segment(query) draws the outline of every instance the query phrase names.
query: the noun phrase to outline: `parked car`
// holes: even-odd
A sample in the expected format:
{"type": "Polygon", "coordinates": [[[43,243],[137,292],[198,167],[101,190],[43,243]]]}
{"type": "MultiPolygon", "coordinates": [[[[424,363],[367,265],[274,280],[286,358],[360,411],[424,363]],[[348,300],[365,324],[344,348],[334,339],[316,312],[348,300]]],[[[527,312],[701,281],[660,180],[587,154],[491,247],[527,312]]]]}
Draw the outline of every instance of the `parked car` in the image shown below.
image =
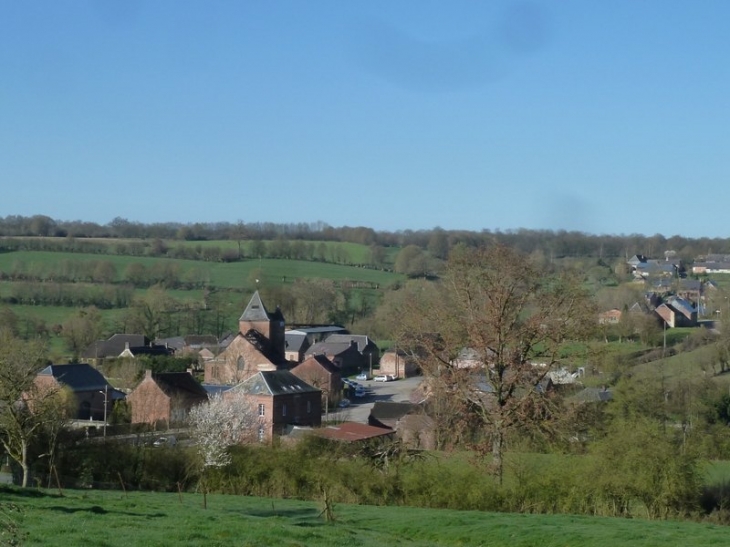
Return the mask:
{"type": "Polygon", "coordinates": [[[177,440],[175,436],[165,436],[157,438],[153,443],[153,446],[158,447],[165,446],[169,446],[171,447],[177,445],[177,440]]]}
{"type": "Polygon", "coordinates": [[[374,381],[377,382],[385,382],[394,381],[395,377],[392,375],[380,375],[374,377],[374,381]]]}
{"type": "Polygon", "coordinates": [[[364,397],[365,397],[367,393],[366,392],[364,388],[360,387],[358,387],[355,391],[355,397],[359,398],[364,397]]]}
{"type": "Polygon", "coordinates": [[[369,377],[367,373],[365,372],[363,372],[356,376],[357,381],[358,380],[365,381],[365,380],[369,380],[369,377]]]}

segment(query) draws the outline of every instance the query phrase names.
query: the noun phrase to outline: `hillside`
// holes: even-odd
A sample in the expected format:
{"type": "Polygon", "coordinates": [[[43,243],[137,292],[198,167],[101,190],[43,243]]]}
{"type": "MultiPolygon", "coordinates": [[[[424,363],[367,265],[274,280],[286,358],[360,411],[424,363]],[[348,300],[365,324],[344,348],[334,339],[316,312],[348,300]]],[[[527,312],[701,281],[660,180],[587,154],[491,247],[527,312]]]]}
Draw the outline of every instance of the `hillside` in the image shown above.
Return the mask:
{"type": "Polygon", "coordinates": [[[310,546],[315,547],[348,545],[353,547],[386,546],[462,546],[518,547],[523,546],[562,547],[568,545],[587,547],[683,547],[689,545],[696,547],[726,545],[727,528],[690,522],[653,521],[561,515],[502,514],[469,511],[435,510],[402,507],[376,507],[338,504],[334,508],[335,522],[329,524],[319,517],[321,509],[316,503],[235,496],[209,495],[207,510],[202,509],[202,496],[195,494],[176,494],[109,491],[66,491],[63,498],[50,492],[2,490],[3,504],[14,503],[21,513],[3,513],[0,517],[16,516],[24,546],[44,546],[93,545],[111,547],[158,546],[310,546]]]}

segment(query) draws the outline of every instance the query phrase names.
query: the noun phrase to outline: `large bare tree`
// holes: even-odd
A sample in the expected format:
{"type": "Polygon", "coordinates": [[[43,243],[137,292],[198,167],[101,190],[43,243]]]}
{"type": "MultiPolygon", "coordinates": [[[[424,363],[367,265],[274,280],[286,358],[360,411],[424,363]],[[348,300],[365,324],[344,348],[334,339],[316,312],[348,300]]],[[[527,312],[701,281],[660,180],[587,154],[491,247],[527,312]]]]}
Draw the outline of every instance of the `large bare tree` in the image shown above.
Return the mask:
{"type": "MultiPolygon", "coordinates": [[[[503,457],[508,432],[518,428],[544,425],[546,399],[537,386],[560,361],[560,352],[567,342],[585,338],[596,324],[596,314],[590,298],[577,279],[566,273],[545,271],[537,266],[525,255],[502,245],[478,249],[458,247],[451,252],[442,281],[425,287],[400,309],[401,343],[413,351],[420,362],[427,380],[432,399],[447,398],[451,404],[439,406],[458,412],[461,421],[478,430],[482,445],[489,449],[495,471],[501,481],[503,470],[503,457]]],[[[445,421],[454,427],[454,419],[445,421]]],[[[474,436],[461,439],[476,440],[474,436]]]]}

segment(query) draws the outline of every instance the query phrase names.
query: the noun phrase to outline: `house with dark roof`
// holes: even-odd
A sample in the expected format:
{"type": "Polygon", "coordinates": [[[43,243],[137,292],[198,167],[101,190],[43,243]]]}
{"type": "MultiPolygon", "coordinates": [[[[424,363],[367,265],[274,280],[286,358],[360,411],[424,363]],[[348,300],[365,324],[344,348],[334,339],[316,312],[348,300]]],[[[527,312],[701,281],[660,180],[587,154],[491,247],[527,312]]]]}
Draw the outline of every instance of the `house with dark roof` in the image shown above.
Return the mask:
{"type": "Polygon", "coordinates": [[[356,345],[358,350],[368,363],[377,364],[380,357],[380,350],[373,340],[366,335],[350,334],[332,334],[327,336],[324,341],[332,344],[339,343],[349,343],[354,342],[356,345]]]}
{"type": "Polygon", "coordinates": [[[75,402],[75,412],[70,417],[81,420],[102,420],[111,413],[114,403],[125,398],[125,394],[113,387],[99,371],[88,364],[79,364],[50,365],[39,372],[35,379],[35,384],[41,390],[56,389],[66,389],[73,394],[75,402]]]}
{"type": "Polygon", "coordinates": [[[323,403],[328,404],[335,404],[341,399],[341,395],[343,388],[342,376],[339,368],[333,362],[323,355],[312,355],[298,365],[291,369],[291,373],[304,381],[308,384],[322,390],[323,403]]]}
{"type": "Polygon", "coordinates": [[[155,424],[163,422],[168,425],[184,423],[192,407],[208,401],[208,393],[202,385],[196,381],[190,372],[179,372],[153,373],[147,369],[144,378],[136,388],[126,397],[130,406],[132,423],[142,423],[155,424]]]}
{"type": "Polygon", "coordinates": [[[305,352],[305,357],[322,354],[326,356],[341,369],[343,376],[354,374],[365,370],[369,370],[379,362],[379,348],[368,336],[347,334],[332,334],[323,341],[316,343],[305,352]]]}
{"type": "Polygon", "coordinates": [[[264,305],[257,290],[239,319],[239,332],[218,356],[205,362],[205,383],[216,384],[236,384],[260,371],[272,371],[286,367],[285,348],[285,323],[283,315],[278,306],[274,312],[269,312],[264,305]]]}
{"type": "Polygon", "coordinates": [[[295,329],[287,330],[285,334],[286,346],[286,357],[288,361],[299,363],[304,359],[305,352],[314,344],[322,341],[327,337],[333,334],[347,334],[348,332],[344,327],[336,325],[320,325],[318,326],[302,326],[295,329]]]}
{"type": "Polygon", "coordinates": [[[154,345],[165,346],[173,350],[176,356],[181,356],[197,354],[204,349],[210,350],[214,353],[219,349],[219,342],[217,337],[210,335],[185,335],[154,340],[154,345]]]}
{"type": "Polygon", "coordinates": [[[677,296],[672,296],[655,309],[656,314],[663,320],[667,327],[671,328],[680,327],[692,327],[697,326],[697,310],[691,302],[677,296]]]}
{"type": "Polygon", "coordinates": [[[293,426],[309,426],[316,427],[321,425],[322,394],[321,390],[310,385],[287,370],[275,370],[271,371],[259,371],[234,387],[224,393],[224,397],[242,394],[250,400],[259,419],[258,432],[258,439],[263,442],[285,434],[293,426]]]}
{"type": "Polygon", "coordinates": [[[359,352],[355,341],[335,342],[324,341],[315,344],[308,349],[305,354],[305,358],[315,355],[324,355],[340,369],[342,377],[358,373],[363,370],[368,370],[370,363],[369,359],[359,352]]]}
{"type": "Polygon", "coordinates": [[[395,436],[410,448],[425,449],[436,449],[435,421],[426,413],[423,405],[411,403],[382,401],[376,401],[368,417],[368,424],[372,426],[389,428],[395,431],[395,436]]]}
{"type": "Polygon", "coordinates": [[[285,357],[287,361],[295,363],[301,363],[304,359],[305,352],[311,347],[312,343],[308,335],[305,333],[297,331],[285,331],[285,357]]]}
{"type": "Polygon", "coordinates": [[[87,363],[91,363],[96,366],[105,359],[122,358],[134,358],[143,355],[171,355],[174,351],[166,346],[152,343],[146,336],[139,334],[115,334],[106,340],[101,340],[93,342],[81,355],[81,361],[87,363]]]}

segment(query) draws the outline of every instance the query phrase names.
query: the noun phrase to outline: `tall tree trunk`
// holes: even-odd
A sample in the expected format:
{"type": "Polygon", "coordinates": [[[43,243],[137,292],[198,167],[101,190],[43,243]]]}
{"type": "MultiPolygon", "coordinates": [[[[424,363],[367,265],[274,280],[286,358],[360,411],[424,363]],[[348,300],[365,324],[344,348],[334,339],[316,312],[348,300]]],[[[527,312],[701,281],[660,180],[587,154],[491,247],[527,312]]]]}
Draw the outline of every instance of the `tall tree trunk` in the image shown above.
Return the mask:
{"type": "Polygon", "coordinates": [[[21,465],[23,472],[22,483],[22,487],[25,488],[27,487],[29,478],[29,466],[27,460],[27,443],[24,439],[21,443],[22,449],[22,458],[21,465]]]}
{"type": "Polygon", "coordinates": [[[503,483],[503,471],[504,467],[503,456],[503,433],[500,427],[498,426],[493,433],[492,438],[492,462],[497,474],[498,480],[500,487],[503,483]]]}

